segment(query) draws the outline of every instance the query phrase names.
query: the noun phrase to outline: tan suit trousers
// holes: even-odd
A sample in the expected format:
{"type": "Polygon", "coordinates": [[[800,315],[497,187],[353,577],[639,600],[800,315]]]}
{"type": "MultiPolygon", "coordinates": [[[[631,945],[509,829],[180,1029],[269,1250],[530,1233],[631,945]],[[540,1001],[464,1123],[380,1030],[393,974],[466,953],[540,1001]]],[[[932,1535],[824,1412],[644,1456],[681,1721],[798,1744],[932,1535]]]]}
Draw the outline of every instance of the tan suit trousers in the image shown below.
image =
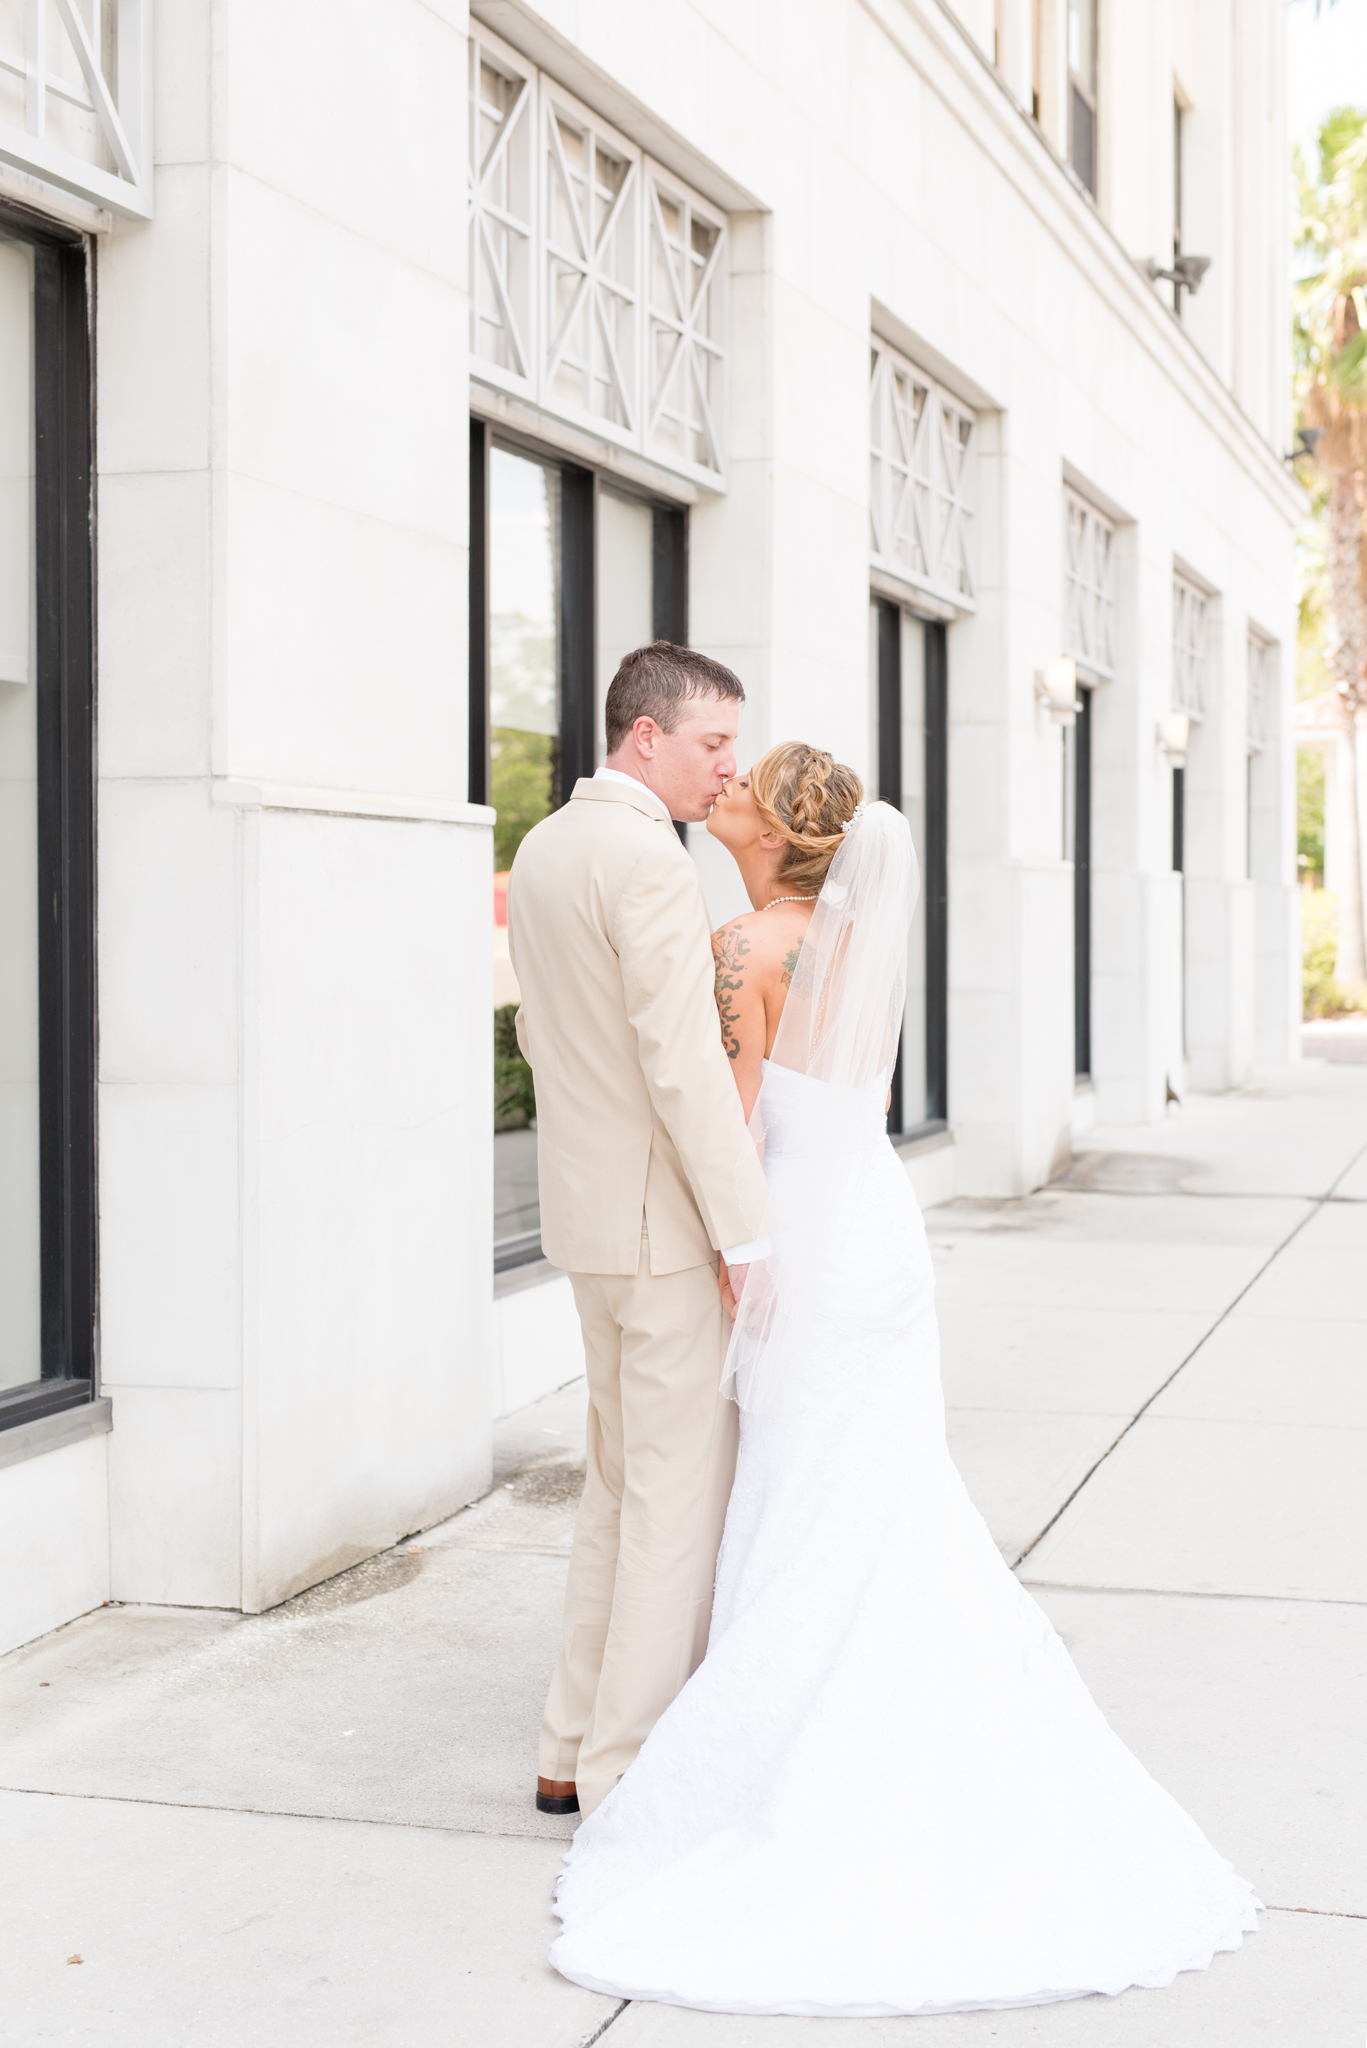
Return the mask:
{"type": "Polygon", "coordinates": [[[568,1580],[562,1646],[544,1714],[538,1768],[544,1778],[576,1781],[581,1811],[591,1812],[627,1770],[653,1725],[703,1659],[710,1623],[715,1566],[734,1473],[738,1439],[737,1408],[718,1392],[729,1327],[719,1301],[716,1266],[708,1264],[654,1277],[644,1236],[637,1275],[570,1275],[585,1341],[589,1398],[586,1484],[576,1523],[568,1580]]]}

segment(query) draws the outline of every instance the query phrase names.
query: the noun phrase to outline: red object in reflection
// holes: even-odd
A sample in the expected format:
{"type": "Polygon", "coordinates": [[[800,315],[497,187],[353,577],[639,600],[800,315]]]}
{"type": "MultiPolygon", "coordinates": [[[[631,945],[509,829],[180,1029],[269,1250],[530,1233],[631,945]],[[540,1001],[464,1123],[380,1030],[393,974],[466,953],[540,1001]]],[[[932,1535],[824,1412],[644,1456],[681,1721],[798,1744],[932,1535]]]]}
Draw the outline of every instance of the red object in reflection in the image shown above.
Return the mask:
{"type": "Polygon", "coordinates": [[[508,871],[495,873],[493,877],[494,893],[494,926],[506,927],[508,921],[507,910],[508,871]]]}

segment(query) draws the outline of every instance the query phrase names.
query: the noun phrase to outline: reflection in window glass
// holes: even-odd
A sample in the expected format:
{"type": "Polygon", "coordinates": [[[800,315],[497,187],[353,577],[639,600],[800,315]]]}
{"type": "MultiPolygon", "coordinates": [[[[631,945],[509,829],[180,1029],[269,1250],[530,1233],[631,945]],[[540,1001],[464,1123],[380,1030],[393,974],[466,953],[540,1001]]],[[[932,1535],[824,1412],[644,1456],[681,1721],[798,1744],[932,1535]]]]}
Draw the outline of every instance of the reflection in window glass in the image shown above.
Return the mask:
{"type": "Polygon", "coordinates": [[[523,1238],[535,1243],[538,1226],[534,1080],[517,1046],[514,1019],[520,997],[509,954],[507,924],[507,873],[523,837],[561,801],[559,744],[560,478],[558,470],[496,447],[491,450],[489,515],[491,800],[496,810],[493,949],[495,1062],[495,1243],[504,1246],[523,1238]]]}
{"type": "Polygon", "coordinates": [[[495,836],[495,867],[505,874],[522,839],[560,801],[558,637],[559,589],[559,473],[554,469],[494,447],[490,475],[490,660],[491,800],[498,814],[495,836]]]}
{"type": "Polygon", "coordinates": [[[562,682],[559,652],[565,612],[593,613],[597,651],[596,692],[597,757],[603,759],[603,699],[623,654],[652,640],[657,613],[666,621],[682,596],[683,516],[601,484],[597,490],[592,557],[597,571],[587,584],[589,551],[571,552],[571,588],[562,583],[562,473],[555,467],[495,446],[490,451],[488,536],[491,799],[496,811],[493,910],[494,1055],[494,1242],[496,1271],[509,1271],[540,1254],[535,1079],[518,1049],[514,1019],[520,995],[510,956],[507,922],[507,872],[526,833],[571,795],[562,768],[562,682]],[[665,585],[654,587],[658,553],[665,585]]]}
{"type": "Polygon", "coordinates": [[[604,751],[604,698],[624,654],[653,641],[653,548],[654,512],[648,503],[604,489],[599,492],[597,547],[597,713],[595,722],[597,759],[601,763],[604,751]]]}
{"type": "Polygon", "coordinates": [[[1068,51],[1069,69],[1090,95],[1096,92],[1096,0],[1069,0],[1068,15],[1068,51]]]}
{"type": "Polygon", "coordinates": [[[0,235],[0,1390],[39,1380],[41,1372],[40,1265],[37,759],[34,556],[33,249],[0,235]]]}

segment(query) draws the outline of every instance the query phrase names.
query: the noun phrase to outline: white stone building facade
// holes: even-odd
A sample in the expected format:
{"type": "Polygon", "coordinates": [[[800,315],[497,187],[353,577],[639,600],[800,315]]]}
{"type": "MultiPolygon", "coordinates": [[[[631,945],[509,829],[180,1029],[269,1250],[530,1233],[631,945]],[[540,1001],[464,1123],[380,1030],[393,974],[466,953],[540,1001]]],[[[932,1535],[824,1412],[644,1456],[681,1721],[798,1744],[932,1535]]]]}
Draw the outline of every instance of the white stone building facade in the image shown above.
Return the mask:
{"type": "MultiPolygon", "coordinates": [[[[744,753],[795,735],[828,746],[910,816],[925,877],[893,1131],[921,1197],[1018,1195],[1045,1182],[1090,1120],[1151,1122],[1186,1085],[1220,1090],[1294,1054],[1298,998],[1290,542],[1302,501],[1289,473],[1282,1],[914,0],[378,1],[340,17],[312,0],[50,0],[0,8],[0,520],[1,947],[0,1648],[110,1599],[262,1609],[455,1510],[488,1484],[491,1420],[578,1369],[567,1285],[537,1255],[533,1132],[495,1106],[490,1013],[516,996],[489,883],[524,827],[601,756],[601,697],[619,654],[655,634],[688,639],[742,675],[744,753]]],[[[734,882],[696,827],[689,835],[717,916],[739,905],[734,882]]]]}

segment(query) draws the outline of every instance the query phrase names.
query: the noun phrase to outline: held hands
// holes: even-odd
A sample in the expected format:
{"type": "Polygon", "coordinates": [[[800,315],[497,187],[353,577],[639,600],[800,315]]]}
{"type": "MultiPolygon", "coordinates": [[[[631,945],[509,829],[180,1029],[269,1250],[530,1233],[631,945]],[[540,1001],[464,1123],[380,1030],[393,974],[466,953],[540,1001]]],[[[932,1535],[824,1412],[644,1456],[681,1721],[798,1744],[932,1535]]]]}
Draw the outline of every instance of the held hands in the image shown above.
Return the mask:
{"type": "Polygon", "coordinates": [[[741,1293],[744,1287],[748,1265],[738,1265],[728,1268],[725,1258],[719,1258],[719,1283],[722,1305],[732,1320],[736,1317],[741,1293]]]}

